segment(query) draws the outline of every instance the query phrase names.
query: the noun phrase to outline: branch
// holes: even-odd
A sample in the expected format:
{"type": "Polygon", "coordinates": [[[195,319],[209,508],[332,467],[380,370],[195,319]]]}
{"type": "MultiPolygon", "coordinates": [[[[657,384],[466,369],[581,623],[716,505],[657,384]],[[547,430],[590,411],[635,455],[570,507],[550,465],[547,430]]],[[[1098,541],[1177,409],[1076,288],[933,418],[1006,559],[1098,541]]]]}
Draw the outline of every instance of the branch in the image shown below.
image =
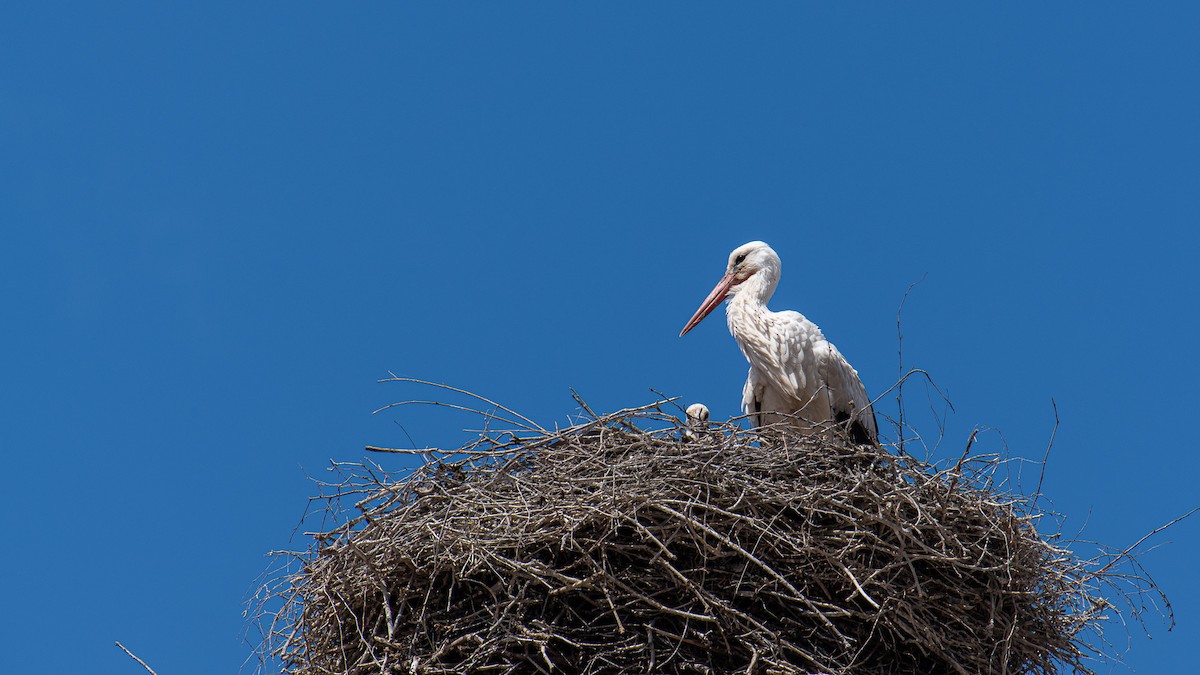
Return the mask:
{"type": "Polygon", "coordinates": [[[1035,499],[1041,496],[1041,491],[1043,483],[1046,466],[1059,424],[1059,418],[1056,403],[1052,397],[1052,406],[1054,411],[1055,421],[1045,454],[1043,460],[1036,490],[1034,494],[1035,499]]]}
{"type": "Polygon", "coordinates": [[[899,450],[903,451],[904,408],[902,397],[902,385],[905,379],[902,349],[903,336],[901,326],[901,317],[904,306],[911,291],[927,277],[927,271],[922,277],[908,286],[903,296],[897,311],[898,360],[899,387],[897,393],[897,400],[899,417],[897,423],[897,441],[899,445],[899,450]]]}
{"type": "Polygon", "coordinates": [[[118,641],[114,643],[129,656],[135,660],[144,667],[147,671],[153,675],[157,675],[157,673],[140,658],[135,655],[118,641]]]}
{"type": "Polygon", "coordinates": [[[1118,554],[1107,564],[1089,575],[1089,578],[1095,578],[1101,576],[1118,562],[1124,558],[1130,557],[1132,552],[1149,538],[1184,520],[1199,511],[1200,507],[1196,507],[1186,513],[1155,529],[1142,537],[1136,542],[1118,554]]]}

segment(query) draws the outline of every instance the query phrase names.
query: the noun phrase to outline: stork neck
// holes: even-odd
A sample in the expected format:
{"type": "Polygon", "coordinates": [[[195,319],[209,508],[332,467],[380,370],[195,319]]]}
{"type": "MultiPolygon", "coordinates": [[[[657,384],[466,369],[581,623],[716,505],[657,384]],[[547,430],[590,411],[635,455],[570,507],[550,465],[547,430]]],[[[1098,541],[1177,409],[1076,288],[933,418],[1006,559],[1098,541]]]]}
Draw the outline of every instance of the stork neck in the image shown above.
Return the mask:
{"type": "Polygon", "coordinates": [[[777,283],[777,278],[767,269],[751,276],[739,285],[736,295],[732,298],[731,303],[740,303],[748,308],[756,306],[764,310],[775,290],[777,283]]]}
{"type": "Polygon", "coordinates": [[[730,332],[741,342],[748,332],[760,328],[764,329],[763,318],[769,313],[766,304],[773,294],[775,283],[766,275],[755,274],[740,285],[736,294],[732,296],[727,304],[726,314],[730,332]]]}

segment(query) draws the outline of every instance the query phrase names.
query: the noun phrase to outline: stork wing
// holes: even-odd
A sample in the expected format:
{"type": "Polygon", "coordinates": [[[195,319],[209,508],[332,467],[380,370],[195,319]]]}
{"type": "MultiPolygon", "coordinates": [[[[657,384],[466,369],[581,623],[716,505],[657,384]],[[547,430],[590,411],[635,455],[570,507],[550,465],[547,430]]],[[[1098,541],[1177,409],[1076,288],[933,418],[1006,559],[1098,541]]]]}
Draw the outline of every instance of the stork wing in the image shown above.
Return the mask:
{"type": "Polygon", "coordinates": [[[834,421],[850,421],[849,431],[852,439],[863,443],[875,441],[877,437],[877,427],[874,412],[864,386],[857,373],[832,343],[824,341],[815,351],[820,364],[819,369],[830,391],[830,402],[834,421]]]}
{"type": "Polygon", "coordinates": [[[826,339],[818,327],[798,312],[787,311],[774,314],[771,334],[776,338],[771,350],[774,362],[773,368],[762,368],[759,373],[779,373],[777,388],[795,401],[796,410],[803,406],[809,410],[811,415],[818,412],[810,407],[816,405],[828,406],[828,414],[812,417],[813,421],[820,421],[821,417],[834,422],[850,422],[850,434],[856,441],[867,442],[877,439],[877,429],[873,410],[864,387],[856,372],[835,346],[826,339]]]}
{"type": "Polygon", "coordinates": [[[751,379],[756,379],[761,385],[764,409],[798,415],[810,422],[817,423],[833,419],[825,379],[821,372],[820,347],[827,344],[818,327],[796,311],[770,313],[764,318],[769,324],[760,334],[766,336],[766,342],[747,354],[752,364],[751,379]]]}

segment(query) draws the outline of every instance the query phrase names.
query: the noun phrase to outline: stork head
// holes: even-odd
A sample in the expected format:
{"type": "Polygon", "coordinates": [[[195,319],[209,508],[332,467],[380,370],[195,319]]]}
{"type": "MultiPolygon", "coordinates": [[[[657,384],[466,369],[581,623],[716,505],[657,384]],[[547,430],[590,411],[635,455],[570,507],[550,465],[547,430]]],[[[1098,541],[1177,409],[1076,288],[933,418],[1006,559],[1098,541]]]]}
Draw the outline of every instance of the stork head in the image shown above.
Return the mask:
{"type": "Polygon", "coordinates": [[[753,278],[756,282],[756,289],[763,297],[763,303],[772,294],[780,276],[781,262],[779,256],[763,241],[752,241],[741,246],[730,253],[726,273],[714,288],[680,333],[681,337],[695,327],[724,300],[742,291],[744,282],[753,278]]]}

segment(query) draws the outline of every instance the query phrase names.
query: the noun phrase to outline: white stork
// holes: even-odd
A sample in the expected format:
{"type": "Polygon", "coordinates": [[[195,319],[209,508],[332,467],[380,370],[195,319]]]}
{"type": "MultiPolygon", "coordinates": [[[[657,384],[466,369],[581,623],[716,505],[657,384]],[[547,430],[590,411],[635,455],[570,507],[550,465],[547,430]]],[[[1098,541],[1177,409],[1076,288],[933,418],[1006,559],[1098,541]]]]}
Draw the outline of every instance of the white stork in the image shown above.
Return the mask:
{"type": "Polygon", "coordinates": [[[813,432],[833,424],[846,424],[851,439],[859,443],[875,442],[877,437],[876,420],[864,387],[855,371],[833,344],[827,341],[817,326],[796,311],[772,312],[766,306],[780,279],[781,263],[779,256],[765,242],[753,241],[737,248],[730,254],[726,273],[682,330],[681,337],[694,328],[724,300],[728,298],[726,311],[729,329],[750,364],[749,374],[743,390],[743,407],[758,427],[787,419],[803,430],[813,432]]]}
{"type": "Polygon", "coordinates": [[[684,439],[694,439],[706,428],[710,418],[710,411],[703,403],[695,403],[688,406],[685,412],[685,427],[683,433],[684,439]]]}

